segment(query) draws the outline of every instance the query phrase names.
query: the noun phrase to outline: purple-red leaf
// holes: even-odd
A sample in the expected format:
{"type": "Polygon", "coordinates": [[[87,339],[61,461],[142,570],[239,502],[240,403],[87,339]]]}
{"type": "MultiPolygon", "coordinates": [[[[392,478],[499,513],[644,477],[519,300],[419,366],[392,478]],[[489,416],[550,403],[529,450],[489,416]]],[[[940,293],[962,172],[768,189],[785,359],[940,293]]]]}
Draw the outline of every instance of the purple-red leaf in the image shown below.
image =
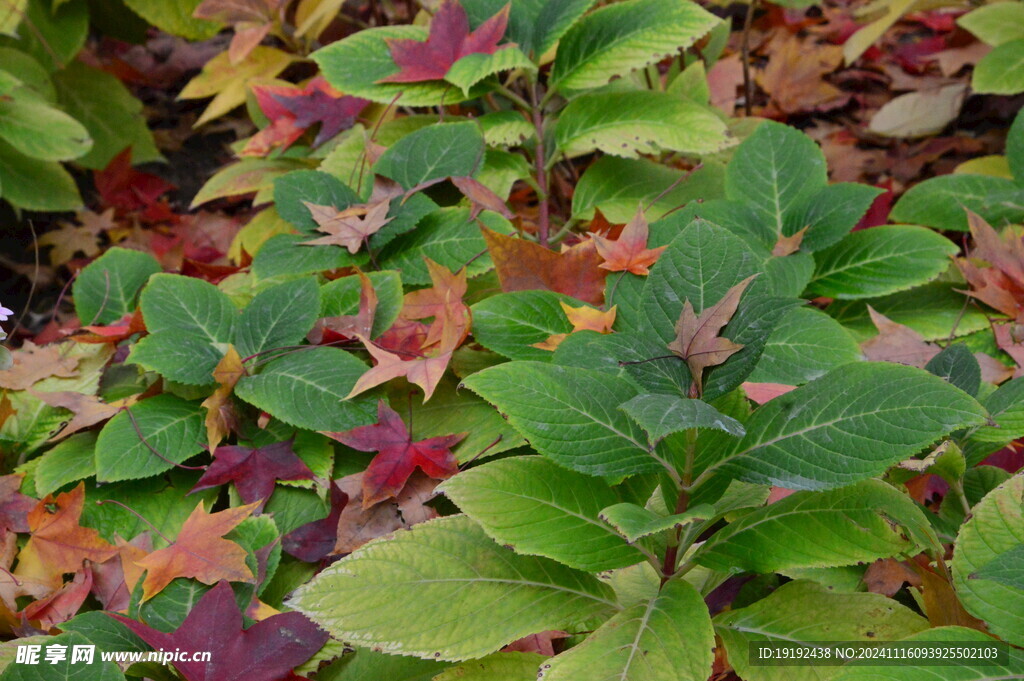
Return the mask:
{"type": "Polygon", "coordinates": [[[349,500],[348,495],[333,481],[331,487],[330,512],[325,518],[307,523],[284,535],[282,539],[282,548],[291,555],[305,562],[317,563],[333,551],[337,542],[340,517],[349,500]]]}
{"type": "Polygon", "coordinates": [[[210,660],[206,662],[179,661],[171,663],[189,681],[281,681],[288,678],[294,668],[308,660],[328,640],[328,635],[299,612],[287,612],[271,616],[244,630],[242,616],[229,583],[221,580],[215,587],[205,594],[191,610],[180,627],[171,633],[165,633],[123,616],[110,614],[157,650],[210,651],[210,660]]]}
{"type": "Polygon", "coordinates": [[[303,461],[293,452],[291,439],[255,449],[241,446],[220,446],[213,453],[214,460],[190,492],[191,493],[233,482],[244,504],[265,500],[271,495],[277,480],[292,480],[313,479],[313,473],[303,461]]]}

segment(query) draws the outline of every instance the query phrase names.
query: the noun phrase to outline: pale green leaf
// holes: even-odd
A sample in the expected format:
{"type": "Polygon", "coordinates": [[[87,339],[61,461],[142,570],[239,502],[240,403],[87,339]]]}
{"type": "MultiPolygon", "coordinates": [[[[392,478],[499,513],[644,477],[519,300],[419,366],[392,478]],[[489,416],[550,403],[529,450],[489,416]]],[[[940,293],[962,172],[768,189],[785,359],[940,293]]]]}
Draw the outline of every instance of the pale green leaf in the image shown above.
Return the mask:
{"type": "Polygon", "coordinates": [[[541,457],[512,457],[491,462],[462,472],[440,486],[438,490],[449,496],[462,511],[479,524],[490,537],[520,554],[546,556],[571,567],[594,572],[628,566],[643,560],[643,556],[597,518],[602,509],[619,501],[618,495],[603,481],[560,467],[541,457]]]}
{"type": "Polygon", "coordinates": [[[665,516],[661,516],[646,508],[632,503],[619,503],[603,509],[599,515],[600,519],[606,522],[632,544],[643,537],[697,522],[702,522],[714,517],[716,513],[715,507],[708,504],[700,504],[682,513],[665,516]]]}
{"type": "Polygon", "coordinates": [[[671,434],[690,429],[700,429],[709,428],[723,431],[737,437],[742,437],[745,433],[743,425],[734,419],[723,414],[710,405],[698,399],[691,399],[673,395],[649,394],[641,394],[618,406],[647,431],[651,442],[659,441],[671,434]]]}
{"type": "Polygon", "coordinates": [[[969,31],[982,41],[990,45],[995,46],[1018,39],[1024,39],[1024,3],[1018,2],[1001,2],[995,4],[979,7],[957,19],[957,24],[963,28],[969,31]]]}
{"type": "Polygon", "coordinates": [[[297,590],[287,605],[307,615],[337,638],[392,653],[456,661],[484,656],[521,637],[540,631],[592,626],[595,618],[617,608],[610,588],[591,575],[570,569],[548,559],[517,555],[493,542],[477,525],[463,515],[429,521],[370,543],[330,566],[297,590]],[[410,603],[431,616],[422,618],[403,617],[410,603]]]}
{"type": "Polygon", "coordinates": [[[31,158],[47,161],[60,161],[73,159],[84,155],[92,146],[93,142],[87,130],[76,120],[62,111],[52,107],[33,96],[19,96],[16,90],[13,96],[0,98],[0,136],[17,151],[31,158]]]}
{"type": "Polygon", "coordinates": [[[473,87],[490,76],[515,69],[522,69],[530,71],[536,71],[536,67],[524,53],[514,46],[503,46],[492,54],[482,53],[473,53],[458,59],[449,69],[445,76],[444,80],[456,86],[468,97],[473,87]]]}
{"type": "Polygon", "coordinates": [[[549,360],[552,356],[551,351],[533,347],[534,344],[543,342],[551,335],[568,333],[573,329],[560,303],[578,306],[578,301],[551,291],[532,290],[504,293],[489,297],[472,306],[474,340],[483,346],[512,359],[549,360]]]}
{"type": "Polygon", "coordinates": [[[1024,37],[999,45],[977,63],[973,72],[971,84],[974,91],[983,94],[1013,95],[1024,91],[1024,37]]]}
{"type": "Polygon", "coordinates": [[[206,40],[217,34],[222,28],[220,24],[210,21],[194,18],[193,13],[202,0],[124,0],[125,4],[148,22],[169,33],[194,41],[206,40]]]}
{"type": "Polygon", "coordinates": [[[434,677],[432,681],[536,681],[538,668],[549,658],[538,653],[528,652],[510,652],[495,653],[477,660],[472,660],[456,665],[434,677]]]}

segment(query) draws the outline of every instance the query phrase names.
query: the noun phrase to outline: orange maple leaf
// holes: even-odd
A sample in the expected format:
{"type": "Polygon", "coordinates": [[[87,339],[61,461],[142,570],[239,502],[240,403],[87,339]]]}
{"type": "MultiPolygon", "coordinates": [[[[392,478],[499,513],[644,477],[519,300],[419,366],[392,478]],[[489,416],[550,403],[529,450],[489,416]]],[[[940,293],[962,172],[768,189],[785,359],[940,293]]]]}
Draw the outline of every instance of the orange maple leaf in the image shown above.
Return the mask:
{"type": "MultiPolygon", "coordinates": [[[[606,311],[587,306],[573,307],[568,305],[564,302],[560,301],[561,306],[573,328],[570,333],[586,330],[591,330],[603,334],[611,333],[617,311],[617,305],[606,311]]],[[[532,345],[540,349],[554,351],[570,334],[552,334],[544,341],[532,345]]]]}
{"type": "Polygon", "coordinates": [[[1019,322],[1024,322],[1024,241],[1012,231],[1003,238],[980,216],[968,210],[967,214],[970,231],[975,245],[968,253],[968,257],[956,259],[956,263],[971,288],[966,293],[1014,319],[1019,322]],[[982,267],[975,263],[987,263],[989,267],[982,267]]]}
{"type": "Polygon", "coordinates": [[[211,453],[231,429],[234,419],[230,398],[235,385],[246,373],[242,359],[233,345],[229,345],[228,350],[212,372],[214,380],[218,383],[218,388],[200,405],[207,410],[205,421],[208,443],[211,453]]]}
{"type": "Polygon", "coordinates": [[[85,495],[84,484],[80,482],[74,489],[54,497],[49,495],[42,499],[28,515],[30,538],[18,556],[18,564],[14,572],[15,576],[38,582],[47,582],[56,588],[61,585],[63,573],[77,572],[85,560],[101,563],[117,554],[117,549],[102,538],[95,529],[82,527],[79,522],[84,506],[85,495]]]}
{"type": "Polygon", "coordinates": [[[419,320],[434,317],[423,345],[428,346],[438,343],[441,339],[447,313],[456,325],[455,333],[458,337],[458,343],[462,342],[468,333],[470,322],[470,311],[463,301],[468,288],[466,268],[454,273],[428,258],[424,257],[432,283],[432,287],[411,292],[405,295],[401,317],[410,320],[419,320]]]}
{"type": "Polygon", "coordinates": [[[211,586],[222,579],[239,582],[251,582],[255,577],[245,562],[247,552],[236,543],[222,537],[248,517],[260,502],[231,508],[215,513],[207,513],[201,501],[183,525],[175,542],[170,546],[154,551],[134,564],[147,570],[143,585],[143,601],[150,599],[177,577],[193,578],[211,586]]]}
{"type": "Polygon", "coordinates": [[[589,239],[567,249],[561,253],[550,250],[532,242],[482,228],[483,234],[503,291],[508,292],[512,291],[545,289],[565,294],[591,304],[602,304],[604,296],[604,280],[609,270],[601,268],[601,258],[596,249],[596,242],[589,239]]]}
{"type": "Polygon", "coordinates": [[[648,267],[655,263],[667,246],[650,249],[646,248],[649,232],[649,227],[641,205],[630,222],[626,224],[616,241],[596,234],[592,237],[595,243],[597,251],[604,260],[600,267],[612,271],[626,271],[643,276],[649,273],[648,267]]]}

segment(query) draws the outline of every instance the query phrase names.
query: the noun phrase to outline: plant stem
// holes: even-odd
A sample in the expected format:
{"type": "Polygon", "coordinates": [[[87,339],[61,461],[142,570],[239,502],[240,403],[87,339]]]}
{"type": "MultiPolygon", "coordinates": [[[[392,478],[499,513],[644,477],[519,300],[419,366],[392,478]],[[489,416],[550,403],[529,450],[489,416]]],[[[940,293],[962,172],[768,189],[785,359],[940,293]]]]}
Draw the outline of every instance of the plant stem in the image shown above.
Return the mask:
{"type": "Polygon", "coordinates": [[[754,14],[757,8],[758,0],[750,0],[744,20],[744,25],[742,33],[742,62],[744,89],[744,102],[745,116],[752,116],[753,84],[750,72],[750,51],[749,36],[754,14]]]}
{"type": "Polygon", "coordinates": [[[550,224],[550,209],[548,193],[549,189],[545,152],[542,108],[538,101],[537,86],[535,82],[530,89],[531,101],[531,113],[537,139],[534,156],[536,180],[540,190],[537,195],[539,212],[538,219],[538,243],[544,247],[548,247],[550,224]]]}
{"type": "MultiPolygon", "coordinates": [[[[666,551],[661,569],[661,584],[663,585],[672,578],[676,570],[676,565],[680,544],[681,528],[678,528],[670,538],[669,545],[666,551]]],[[[689,501],[689,491],[685,488],[681,488],[673,514],[679,514],[686,511],[689,501]]]]}
{"type": "Polygon", "coordinates": [[[531,104],[507,87],[501,85],[496,90],[499,94],[513,102],[517,106],[526,113],[532,111],[533,108],[531,104]]]}

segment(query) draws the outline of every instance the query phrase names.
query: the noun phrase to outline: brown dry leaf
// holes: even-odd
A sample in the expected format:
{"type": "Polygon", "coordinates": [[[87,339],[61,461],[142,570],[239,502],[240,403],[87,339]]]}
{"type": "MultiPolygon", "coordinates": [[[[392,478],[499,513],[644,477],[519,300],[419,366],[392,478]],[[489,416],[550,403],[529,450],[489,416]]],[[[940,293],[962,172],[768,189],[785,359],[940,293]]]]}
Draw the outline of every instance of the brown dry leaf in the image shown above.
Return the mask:
{"type": "Polygon", "coordinates": [[[347,554],[376,537],[437,517],[437,512],[424,504],[435,496],[434,489],[439,482],[417,472],[413,474],[396,498],[379,503],[367,509],[362,508],[362,473],[351,475],[336,481],[339,488],[349,496],[350,500],[341,513],[338,526],[338,537],[333,554],[347,554]]]}
{"type": "Polygon", "coordinates": [[[736,53],[718,60],[708,71],[707,75],[710,94],[710,102],[712,106],[721,109],[726,115],[731,116],[735,113],[735,108],[737,97],[737,90],[744,82],[743,68],[740,54],[736,53]]]}
{"type": "Polygon", "coordinates": [[[211,453],[217,446],[232,429],[236,421],[230,398],[236,384],[246,373],[242,359],[233,345],[229,345],[228,350],[212,372],[214,380],[218,383],[218,388],[200,405],[207,410],[205,421],[208,444],[211,453]]]}
{"type": "Polygon", "coordinates": [[[504,292],[542,289],[562,293],[588,303],[600,305],[604,297],[604,280],[609,271],[600,267],[602,259],[593,240],[586,240],[560,253],[545,248],[536,243],[496,232],[482,227],[484,237],[504,292]]]}
{"type": "Polygon", "coordinates": [[[152,552],[152,541],[149,532],[143,532],[127,542],[119,536],[114,536],[114,542],[119,554],[105,562],[93,565],[93,592],[105,610],[117,612],[127,610],[130,600],[130,595],[145,571],[134,563],[152,552]]]}
{"type": "Polygon", "coordinates": [[[925,613],[932,627],[951,626],[962,626],[988,633],[984,623],[970,615],[964,608],[957,596],[951,583],[943,576],[933,571],[927,566],[922,566],[914,562],[909,563],[917,572],[921,581],[919,588],[924,605],[925,613]]]}
{"type": "Polygon", "coordinates": [[[8,396],[6,389],[0,397],[0,428],[2,428],[6,421],[12,416],[17,415],[17,410],[13,408],[13,405],[8,396]]]}
{"type": "Polygon", "coordinates": [[[937,134],[958,116],[967,92],[967,84],[958,83],[932,90],[920,90],[902,95],[891,100],[879,109],[871,119],[868,128],[869,132],[886,137],[913,138],[937,134]]]}
{"type": "Polygon", "coordinates": [[[307,339],[310,343],[318,344],[331,340],[335,340],[334,336],[348,338],[355,338],[359,336],[371,337],[378,301],[378,297],[370,279],[367,275],[357,268],[361,286],[358,311],[356,315],[343,315],[318,319],[308,334],[307,339]]]}
{"type": "Polygon", "coordinates": [[[703,369],[724,363],[732,355],[741,350],[743,346],[719,335],[735,313],[743,293],[757,275],[752,275],[729,289],[717,303],[704,309],[698,317],[689,300],[685,301],[683,310],[675,328],[677,338],[668,345],[669,350],[687,362],[693,381],[691,391],[695,392],[694,397],[699,397],[703,392],[703,369]]]}
{"type": "Polygon", "coordinates": [[[802,240],[809,226],[806,226],[797,232],[789,236],[780,235],[771,253],[772,256],[783,257],[797,252],[802,244],[802,240]]]}
{"type": "Polygon", "coordinates": [[[114,221],[114,208],[110,208],[100,215],[89,210],[82,210],[75,216],[80,225],[65,221],[61,222],[59,229],[45,233],[38,238],[39,246],[52,246],[49,256],[51,264],[60,265],[72,260],[78,252],[88,257],[96,256],[100,253],[99,239],[102,233],[117,227],[114,221]]]}
{"type": "Polygon", "coordinates": [[[783,113],[790,114],[811,111],[825,111],[845,104],[850,97],[823,78],[838,69],[844,60],[842,46],[818,44],[811,40],[804,40],[786,31],[781,31],[767,47],[769,55],[767,67],[755,77],[759,86],[772,97],[770,106],[783,113]]]}
{"type": "Polygon", "coordinates": [[[956,263],[970,286],[968,294],[1019,322],[1024,321],[1024,242],[1012,229],[1003,237],[978,215],[967,209],[968,223],[974,244],[965,257],[956,259],[956,263]],[[979,266],[986,263],[988,267],[979,266]]]}
{"type": "Polygon", "coordinates": [[[338,245],[346,248],[350,253],[355,254],[363,245],[367,238],[377,232],[394,219],[387,216],[390,206],[390,199],[385,199],[375,204],[363,204],[340,210],[332,206],[319,205],[304,201],[303,204],[308,208],[313,219],[318,225],[318,230],[327,234],[327,236],[301,243],[305,245],[338,245]]]}
{"type": "Polygon", "coordinates": [[[974,41],[966,46],[957,48],[950,48],[930,55],[938,61],[939,69],[943,76],[948,77],[954,76],[965,66],[974,66],[994,48],[990,45],[979,41],[974,41]]]}
{"type": "Polygon", "coordinates": [[[1017,365],[1014,375],[1015,378],[1024,375],[1024,327],[1015,322],[993,325],[997,346],[1011,357],[1017,365]]]}
{"type": "Polygon", "coordinates": [[[449,318],[456,324],[455,333],[460,344],[467,336],[471,320],[471,312],[463,299],[468,291],[467,272],[464,267],[457,272],[453,272],[428,258],[424,257],[432,284],[430,288],[416,290],[405,295],[400,317],[405,320],[421,320],[433,317],[434,321],[430,325],[423,343],[425,347],[441,341],[445,320],[449,318]]]}
{"type": "Polygon", "coordinates": [[[881,594],[890,597],[894,595],[906,584],[913,586],[921,586],[921,579],[918,575],[906,562],[891,558],[877,560],[869,566],[865,572],[863,580],[869,592],[881,594]]]}
{"type": "Polygon", "coordinates": [[[471,219],[475,219],[482,210],[490,210],[510,219],[515,216],[501,198],[490,189],[478,181],[470,177],[452,177],[451,181],[471,203],[471,219]]]}
{"type": "Polygon", "coordinates": [[[0,388],[15,390],[26,390],[39,381],[53,376],[65,378],[77,377],[78,373],[76,369],[78,362],[78,357],[65,356],[62,346],[54,344],[42,346],[38,346],[26,340],[22,348],[11,353],[13,358],[13,365],[8,369],[0,372],[0,388]]]}
{"type": "Polygon", "coordinates": [[[123,408],[135,404],[140,396],[133,396],[110,403],[103,402],[99,397],[71,391],[47,392],[43,393],[29,390],[31,394],[51,406],[66,409],[72,412],[74,416],[58,433],[51,437],[51,441],[60,439],[112,417],[123,408]]]}

